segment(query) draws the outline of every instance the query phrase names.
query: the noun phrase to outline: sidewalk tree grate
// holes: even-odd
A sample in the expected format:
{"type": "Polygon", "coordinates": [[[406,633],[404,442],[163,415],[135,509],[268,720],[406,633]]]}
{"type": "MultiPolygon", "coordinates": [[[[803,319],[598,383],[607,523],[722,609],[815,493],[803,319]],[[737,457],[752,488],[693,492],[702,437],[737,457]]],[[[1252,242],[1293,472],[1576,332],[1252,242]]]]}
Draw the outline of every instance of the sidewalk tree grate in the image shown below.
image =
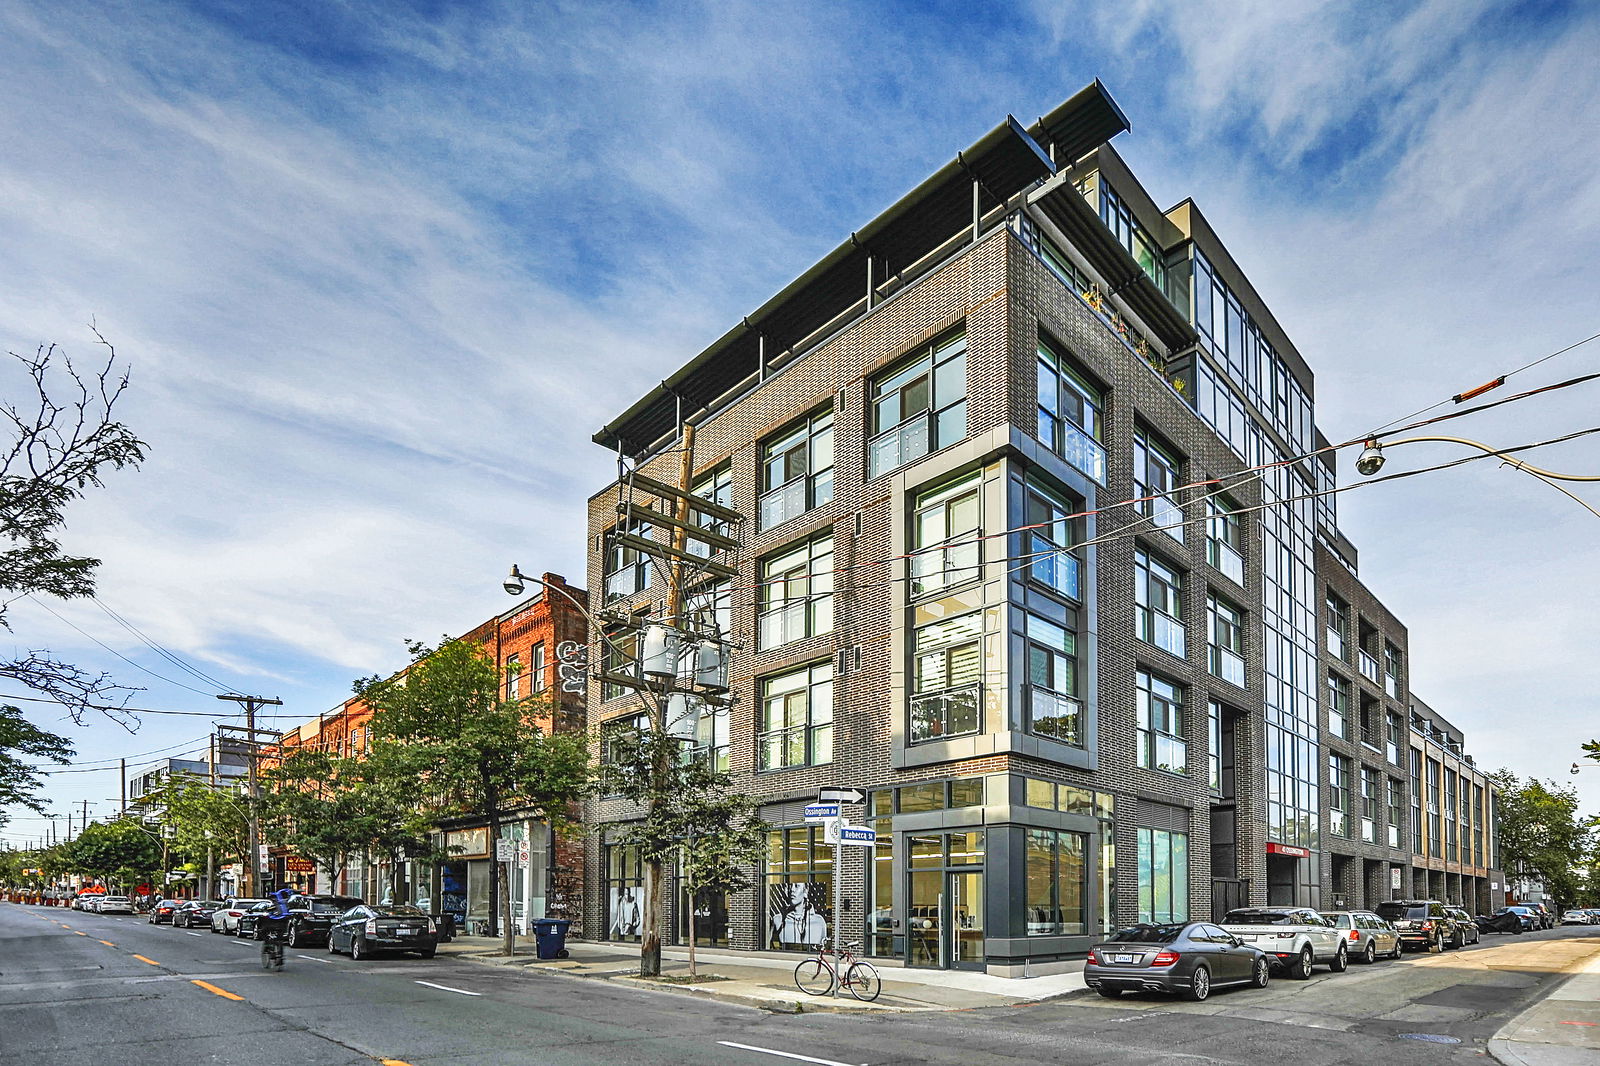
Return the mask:
{"type": "Polygon", "coordinates": [[[1412,1033],[1399,1034],[1400,1038],[1441,1044],[1457,1044],[1461,1042],[1459,1038],[1437,1034],[1412,1033]]]}

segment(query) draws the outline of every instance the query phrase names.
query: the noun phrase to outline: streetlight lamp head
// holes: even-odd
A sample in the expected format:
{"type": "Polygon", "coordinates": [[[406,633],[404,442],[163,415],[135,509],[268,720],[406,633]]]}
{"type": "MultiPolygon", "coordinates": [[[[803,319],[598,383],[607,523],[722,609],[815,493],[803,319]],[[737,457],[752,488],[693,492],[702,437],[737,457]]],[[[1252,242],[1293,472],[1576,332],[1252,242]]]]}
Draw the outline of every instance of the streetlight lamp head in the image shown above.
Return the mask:
{"type": "Polygon", "coordinates": [[[1356,467],[1359,473],[1364,476],[1371,476],[1377,473],[1382,467],[1385,460],[1381,448],[1375,440],[1369,440],[1356,462],[1356,467]]]}
{"type": "Polygon", "coordinates": [[[1571,765],[1570,774],[1577,775],[1580,771],[1580,766],[1575,762],[1571,765]]]}
{"type": "Polygon", "coordinates": [[[514,563],[509,574],[503,583],[504,591],[513,596],[521,596],[525,589],[524,577],[514,563]]]}

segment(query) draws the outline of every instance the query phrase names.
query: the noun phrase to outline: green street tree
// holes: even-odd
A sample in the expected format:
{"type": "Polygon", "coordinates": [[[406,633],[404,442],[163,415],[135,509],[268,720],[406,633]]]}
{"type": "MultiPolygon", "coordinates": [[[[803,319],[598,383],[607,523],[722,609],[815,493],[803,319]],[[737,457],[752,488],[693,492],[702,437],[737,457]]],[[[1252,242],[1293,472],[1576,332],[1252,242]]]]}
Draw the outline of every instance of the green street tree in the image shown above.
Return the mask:
{"type": "Polygon", "coordinates": [[[693,923],[694,901],[706,895],[737,892],[749,887],[754,881],[753,871],[762,856],[770,826],[756,816],[755,802],[735,790],[731,776],[718,770],[709,760],[689,756],[684,741],[668,735],[628,728],[609,732],[604,739],[602,775],[605,793],[634,801],[643,817],[625,825],[617,842],[638,848],[641,861],[658,860],[665,866],[677,862],[684,880],[691,922],[689,941],[690,976],[697,975],[693,923]]]}
{"type": "Polygon", "coordinates": [[[104,879],[114,885],[124,888],[152,874],[159,868],[162,857],[161,844],[156,836],[131,820],[124,819],[105,823],[92,823],[75,839],[64,847],[64,860],[77,872],[104,879]]]}
{"type": "MultiPolygon", "coordinates": [[[[437,648],[410,641],[411,665],[399,676],[357,680],[355,690],[374,711],[371,727],[377,742],[397,745],[395,757],[412,768],[416,798],[432,820],[468,814],[484,821],[491,843],[499,838],[502,812],[513,807],[533,809],[555,830],[569,823],[572,807],[589,788],[587,742],[580,733],[547,733],[533,723],[550,718],[547,698],[508,699],[496,662],[481,644],[445,638],[437,648]]],[[[490,861],[490,927],[500,924],[499,863],[490,861]]],[[[503,923],[508,952],[513,941],[510,921],[503,923]]]]}
{"type": "Polygon", "coordinates": [[[1579,817],[1579,802],[1574,789],[1531,777],[1523,780],[1504,768],[1491,776],[1499,796],[1499,835],[1502,863],[1508,873],[1528,875],[1542,880],[1558,902],[1569,904],[1578,895],[1584,861],[1592,846],[1592,820],[1579,817]]]}
{"type": "MultiPolygon", "coordinates": [[[[236,860],[243,861],[248,847],[247,799],[227,786],[214,786],[208,780],[190,775],[178,775],[167,779],[156,789],[147,794],[149,804],[162,810],[162,824],[171,830],[170,845],[173,852],[184,856],[196,872],[208,870],[213,873],[217,866],[236,860]],[[208,849],[212,863],[206,864],[208,849]]],[[[207,895],[215,886],[208,883],[205,887],[207,895]]]]}
{"type": "Polygon", "coordinates": [[[17,707],[0,704],[0,827],[9,821],[5,809],[9,805],[19,805],[42,814],[46,809],[36,795],[42,784],[41,775],[34,765],[26,760],[45,760],[58,764],[66,764],[75,750],[68,739],[40,729],[28,722],[17,707]]]}

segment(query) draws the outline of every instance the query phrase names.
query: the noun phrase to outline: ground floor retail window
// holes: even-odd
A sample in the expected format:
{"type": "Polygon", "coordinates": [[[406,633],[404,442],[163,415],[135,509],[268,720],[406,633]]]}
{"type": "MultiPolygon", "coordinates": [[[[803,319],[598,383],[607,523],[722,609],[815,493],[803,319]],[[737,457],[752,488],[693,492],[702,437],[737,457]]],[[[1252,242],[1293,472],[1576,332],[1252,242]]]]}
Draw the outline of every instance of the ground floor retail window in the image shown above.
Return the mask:
{"type": "Polygon", "coordinates": [[[777,830],[769,833],[765,883],[766,917],[766,947],[772,950],[809,950],[823,943],[830,936],[832,909],[833,849],[823,843],[821,826],[807,826],[777,830]]]}
{"type": "MultiPolygon", "coordinates": [[[[700,946],[717,947],[727,947],[730,943],[727,893],[704,891],[695,894],[693,912],[693,932],[695,943],[700,946]]],[[[679,942],[687,942],[689,934],[689,919],[685,914],[679,942]]]]}
{"type": "Polygon", "coordinates": [[[609,845],[605,848],[606,860],[605,898],[607,911],[607,940],[640,940],[643,913],[642,868],[638,847],[633,846],[609,845]]]}
{"type": "Polygon", "coordinates": [[[1187,834],[1141,827],[1137,829],[1138,839],[1138,906],[1140,922],[1153,923],[1184,921],[1189,917],[1187,850],[1187,834]]]}
{"type": "Polygon", "coordinates": [[[1089,838],[1087,834],[1030,828],[1026,832],[1026,850],[1025,855],[1027,920],[1026,929],[1027,935],[1081,935],[1086,932],[1085,915],[1088,881],[1086,859],[1089,838]]]}

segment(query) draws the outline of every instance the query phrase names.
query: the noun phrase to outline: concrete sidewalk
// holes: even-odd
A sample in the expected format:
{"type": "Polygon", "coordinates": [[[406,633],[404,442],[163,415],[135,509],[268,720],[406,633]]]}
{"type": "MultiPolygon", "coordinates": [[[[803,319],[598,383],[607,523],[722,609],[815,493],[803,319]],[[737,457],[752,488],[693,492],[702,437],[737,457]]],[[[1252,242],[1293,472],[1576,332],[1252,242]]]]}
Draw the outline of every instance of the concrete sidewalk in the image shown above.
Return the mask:
{"type": "Polygon", "coordinates": [[[1506,1066],[1593,1066],[1600,1061],[1600,939],[1590,941],[1595,949],[1570,976],[1550,993],[1499,1030],[1488,1044],[1490,1053],[1506,1066]]]}
{"type": "Polygon", "coordinates": [[[517,955],[509,959],[499,954],[500,940],[466,935],[439,947],[440,954],[491,965],[513,966],[582,978],[607,980],[724,998],[774,1010],[938,1011],[1014,1005],[1087,991],[1080,971],[1027,979],[1006,979],[975,972],[910,969],[869,959],[883,978],[882,994],[872,1003],[862,1003],[849,995],[813,997],[802,993],[794,983],[793,970],[803,956],[778,956],[722,950],[697,950],[698,981],[689,985],[686,948],[663,947],[662,979],[640,979],[638,950],[625,945],[569,942],[567,960],[537,960],[532,938],[517,937],[517,955]]]}

